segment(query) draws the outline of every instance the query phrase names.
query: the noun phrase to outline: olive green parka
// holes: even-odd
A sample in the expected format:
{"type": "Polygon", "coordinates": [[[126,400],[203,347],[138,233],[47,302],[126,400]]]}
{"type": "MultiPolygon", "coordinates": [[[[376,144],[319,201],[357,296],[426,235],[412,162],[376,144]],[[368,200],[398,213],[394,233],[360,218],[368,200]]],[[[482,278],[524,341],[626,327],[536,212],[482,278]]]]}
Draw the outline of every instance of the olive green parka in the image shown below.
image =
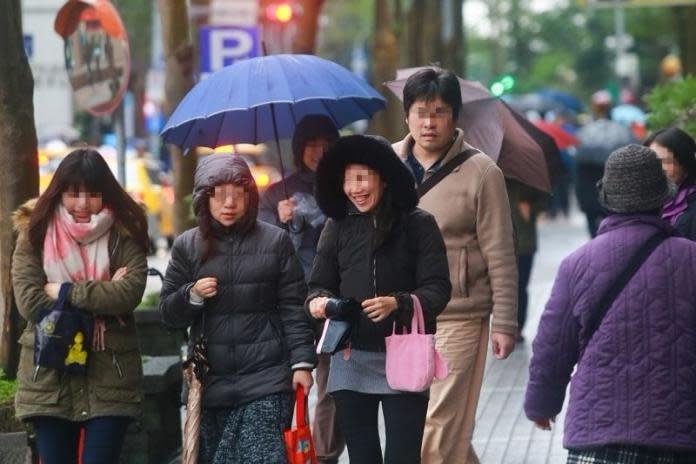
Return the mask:
{"type": "Polygon", "coordinates": [[[117,224],[112,227],[109,241],[110,267],[112,275],[118,268],[127,267],[127,275],[121,281],[75,281],[68,297],[71,304],[106,319],[105,344],[107,350],[89,353],[87,375],[77,375],[42,367],[35,371],[34,362],[34,324],[40,309],[49,307],[55,302],[43,291],[47,280],[43,267],[42,250],[35,250],[28,239],[29,222],[36,200],[31,200],[20,207],[13,215],[13,222],[18,238],[12,261],[12,277],[14,293],[20,315],[28,322],[19,339],[21,347],[15,404],[17,418],[24,419],[34,416],[49,416],[75,421],[83,421],[102,416],[117,416],[138,417],[141,411],[142,389],[142,365],[133,312],[141,300],[145,288],[147,272],[146,252],[130,237],[125,229],[117,224]]]}

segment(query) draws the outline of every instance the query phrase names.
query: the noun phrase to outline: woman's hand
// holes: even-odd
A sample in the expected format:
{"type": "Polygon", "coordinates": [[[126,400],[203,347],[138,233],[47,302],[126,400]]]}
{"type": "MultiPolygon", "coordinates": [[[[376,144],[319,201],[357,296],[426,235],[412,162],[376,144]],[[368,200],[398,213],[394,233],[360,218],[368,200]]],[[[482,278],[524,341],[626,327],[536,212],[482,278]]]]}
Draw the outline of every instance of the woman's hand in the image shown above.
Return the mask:
{"type": "Polygon", "coordinates": [[[374,322],[379,322],[385,319],[394,311],[398,308],[398,303],[395,297],[390,296],[378,297],[362,301],[363,310],[370,319],[374,322]]]}
{"type": "Polygon", "coordinates": [[[326,317],[325,310],[326,304],[329,298],[327,297],[317,297],[312,299],[309,303],[309,310],[311,315],[316,319],[325,319],[326,317]]]}
{"type": "Polygon", "coordinates": [[[306,397],[308,395],[310,390],[313,385],[313,380],[311,372],[307,370],[298,369],[293,372],[293,376],[292,380],[293,390],[297,390],[298,386],[300,385],[304,387],[304,392],[306,397]]]}
{"type": "Polygon", "coordinates": [[[112,277],[111,281],[119,281],[123,279],[126,276],[127,272],[127,267],[120,267],[122,268],[118,268],[112,277]]]}
{"type": "Polygon", "coordinates": [[[546,430],[550,431],[551,429],[551,423],[556,421],[554,416],[553,418],[549,418],[543,419],[534,420],[535,425],[540,429],[542,430],[546,430]]]}
{"type": "Polygon", "coordinates": [[[200,298],[209,298],[214,297],[217,293],[217,278],[213,277],[208,277],[197,280],[191,290],[189,291],[200,298]]]}
{"type": "Polygon", "coordinates": [[[294,209],[296,205],[294,199],[287,199],[279,202],[277,208],[278,216],[281,223],[285,224],[293,219],[294,209]]]}
{"type": "Polygon", "coordinates": [[[58,300],[61,284],[59,283],[46,283],[44,287],[44,290],[48,297],[54,300],[58,300]]]}

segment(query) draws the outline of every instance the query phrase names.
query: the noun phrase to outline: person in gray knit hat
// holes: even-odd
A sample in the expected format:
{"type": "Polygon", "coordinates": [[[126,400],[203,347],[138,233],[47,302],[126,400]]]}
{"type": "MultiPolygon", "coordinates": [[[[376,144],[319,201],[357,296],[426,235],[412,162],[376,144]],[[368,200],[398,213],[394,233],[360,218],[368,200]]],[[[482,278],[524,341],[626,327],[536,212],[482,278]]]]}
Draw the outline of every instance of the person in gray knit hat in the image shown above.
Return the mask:
{"type": "Polygon", "coordinates": [[[663,173],[660,160],[652,149],[636,144],[631,144],[616,150],[610,155],[606,163],[603,177],[598,183],[600,204],[609,211],[615,213],[633,213],[653,211],[661,209],[664,203],[675,195],[676,187],[663,173]]]}
{"type": "Polygon", "coordinates": [[[696,287],[692,282],[696,266],[696,243],[675,235],[672,226],[661,217],[662,205],[674,192],[674,186],[666,177],[656,153],[645,146],[629,145],[616,150],[609,156],[599,188],[601,203],[610,213],[599,225],[597,236],[564,259],[560,266],[534,340],[524,407],[526,416],[542,429],[550,431],[554,418],[561,412],[568,393],[563,444],[568,450],[567,464],[593,463],[612,464],[645,463],[685,464],[696,462],[696,363],[693,358],[696,351],[696,287]]]}
{"type": "Polygon", "coordinates": [[[303,272],[288,234],[280,228],[257,220],[258,191],[248,166],[241,158],[228,154],[214,154],[200,161],[194,177],[193,207],[198,226],[183,233],[174,242],[161,293],[160,310],[163,322],[173,328],[190,328],[190,341],[205,343],[204,351],[210,366],[202,378],[203,390],[198,463],[225,462],[257,462],[261,455],[266,462],[285,463],[286,455],[282,432],[291,423],[294,392],[301,385],[308,394],[313,382],[311,371],[316,362],[313,331],[303,307],[306,290],[303,272]]]}

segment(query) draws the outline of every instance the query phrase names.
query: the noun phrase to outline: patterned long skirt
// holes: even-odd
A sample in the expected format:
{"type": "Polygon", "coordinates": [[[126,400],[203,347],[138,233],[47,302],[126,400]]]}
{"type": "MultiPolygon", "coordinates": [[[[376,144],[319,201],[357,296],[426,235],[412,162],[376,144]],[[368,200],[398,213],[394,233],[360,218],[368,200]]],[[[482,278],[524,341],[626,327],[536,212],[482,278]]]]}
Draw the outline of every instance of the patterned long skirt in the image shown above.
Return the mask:
{"type": "Polygon", "coordinates": [[[201,419],[199,464],[287,464],[283,435],[283,431],[291,425],[294,395],[287,393],[281,393],[264,397],[236,408],[207,408],[203,410],[201,419]]]}
{"type": "Polygon", "coordinates": [[[567,464],[691,464],[696,463],[696,452],[678,452],[665,449],[638,446],[620,445],[608,445],[603,447],[581,450],[573,449],[569,449],[567,464]]]}

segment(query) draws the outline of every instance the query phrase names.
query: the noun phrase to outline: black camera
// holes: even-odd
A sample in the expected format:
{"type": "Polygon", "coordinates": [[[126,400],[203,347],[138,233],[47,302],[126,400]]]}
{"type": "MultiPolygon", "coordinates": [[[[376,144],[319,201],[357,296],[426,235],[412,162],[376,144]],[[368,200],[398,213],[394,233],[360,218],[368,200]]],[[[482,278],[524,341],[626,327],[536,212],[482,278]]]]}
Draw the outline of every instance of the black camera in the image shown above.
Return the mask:
{"type": "Polygon", "coordinates": [[[352,298],[329,298],[325,307],[325,313],[326,317],[335,320],[350,321],[362,309],[361,304],[352,298]]]}

